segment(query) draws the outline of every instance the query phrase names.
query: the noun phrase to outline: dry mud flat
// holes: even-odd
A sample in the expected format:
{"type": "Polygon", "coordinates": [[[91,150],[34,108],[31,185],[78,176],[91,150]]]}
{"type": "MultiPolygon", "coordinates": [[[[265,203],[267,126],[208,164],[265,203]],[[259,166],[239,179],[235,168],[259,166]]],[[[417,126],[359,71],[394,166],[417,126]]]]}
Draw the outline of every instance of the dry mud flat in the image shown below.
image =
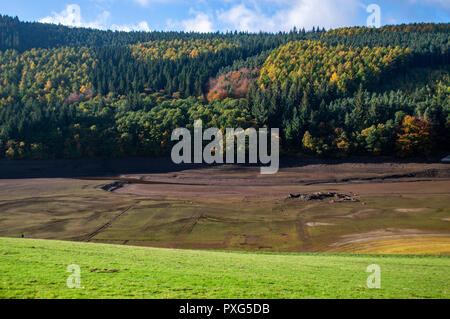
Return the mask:
{"type": "MultiPolygon", "coordinates": [[[[261,175],[258,168],[250,168],[230,166],[215,167],[157,174],[138,174],[120,175],[119,180],[130,182],[115,191],[116,193],[138,195],[158,195],[184,197],[202,197],[209,198],[243,196],[285,196],[306,188],[315,189],[329,189],[330,184],[339,189],[356,189],[362,194],[409,193],[426,193],[430,181],[437,187],[441,183],[448,186],[447,182],[450,181],[450,165],[444,164],[420,164],[382,163],[366,164],[344,163],[335,165],[323,164],[316,164],[282,169],[275,175],[261,175]]],[[[450,194],[449,187],[442,189],[443,194],[450,194]]],[[[433,193],[437,193],[434,188],[433,193]]]]}
{"type": "Polygon", "coordinates": [[[450,254],[450,166],[445,164],[393,163],[358,163],[312,164],[283,168],[275,175],[260,175],[258,168],[227,166],[204,168],[149,174],[125,174],[114,177],[23,179],[0,179],[0,236],[16,237],[23,234],[27,237],[60,239],[175,248],[216,249],[263,251],[365,252],[376,253],[421,253],[450,254]]]}

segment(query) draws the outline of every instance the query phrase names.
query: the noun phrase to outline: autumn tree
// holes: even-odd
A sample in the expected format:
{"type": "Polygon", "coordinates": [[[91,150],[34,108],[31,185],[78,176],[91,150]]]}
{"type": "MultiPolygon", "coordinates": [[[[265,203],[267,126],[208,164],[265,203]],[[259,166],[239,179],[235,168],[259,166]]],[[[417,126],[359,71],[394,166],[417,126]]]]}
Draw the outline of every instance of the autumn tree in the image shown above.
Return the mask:
{"type": "Polygon", "coordinates": [[[433,148],[433,132],[431,123],[421,118],[410,116],[405,116],[398,130],[396,143],[397,153],[400,157],[414,156],[418,155],[421,156],[430,154],[433,148]]]}

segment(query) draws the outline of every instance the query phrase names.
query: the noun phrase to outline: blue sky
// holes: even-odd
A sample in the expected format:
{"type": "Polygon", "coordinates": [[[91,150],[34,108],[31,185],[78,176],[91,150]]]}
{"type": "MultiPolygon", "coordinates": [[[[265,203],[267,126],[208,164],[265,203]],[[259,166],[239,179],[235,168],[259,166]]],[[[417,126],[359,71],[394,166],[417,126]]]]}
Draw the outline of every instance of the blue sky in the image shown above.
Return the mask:
{"type": "Polygon", "coordinates": [[[37,21],[112,30],[141,30],[145,31],[158,30],[179,30],[205,32],[235,30],[256,32],[261,30],[273,32],[291,30],[294,26],[308,29],[319,25],[328,29],[344,26],[365,25],[369,14],[366,10],[369,4],[377,4],[381,10],[381,25],[417,22],[450,22],[450,0],[292,0],[129,0],[0,0],[0,13],[18,17],[26,21],[37,21]]]}

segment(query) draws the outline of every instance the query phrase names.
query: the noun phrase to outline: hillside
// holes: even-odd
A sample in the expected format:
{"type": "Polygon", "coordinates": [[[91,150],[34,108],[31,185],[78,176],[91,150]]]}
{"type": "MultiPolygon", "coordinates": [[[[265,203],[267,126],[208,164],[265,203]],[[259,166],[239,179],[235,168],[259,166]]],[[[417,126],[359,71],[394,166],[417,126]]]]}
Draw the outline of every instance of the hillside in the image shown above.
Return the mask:
{"type": "Polygon", "coordinates": [[[334,47],[321,42],[309,41],[299,41],[290,43],[273,51],[264,64],[261,73],[259,84],[264,87],[278,84],[283,90],[296,83],[303,88],[309,84],[318,88],[324,84],[335,85],[337,91],[344,94],[349,91],[355,91],[358,85],[367,85],[372,82],[376,84],[385,72],[406,65],[411,55],[409,49],[397,47],[393,48],[376,47],[372,48],[365,47],[365,49],[348,47],[342,45],[334,47]]]}
{"type": "Polygon", "coordinates": [[[450,37],[449,24],[418,24],[384,27],[379,29],[349,28],[326,31],[318,28],[311,31],[296,30],[286,33],[217,33],[203,34],[176,32],[115,32],[24,22],[5,16],[0,17],[0,158],[27,159],[145,156],[154,157],[167,156],[171,151],[170,132],[177,127],[191,127],[194,121],[201,118],[207,127],[279,127],[281,132],[281,147],[284,155],[308,155],[328,157],[347,157],[353,155],[367,155],[426,156],[450,151],[450,88],[449,57],[450,37]]]}
{"type": "Polygon", "coordinates": [[[346,255],[226,253],[228,252],[184,251],[175,250],[38,240],[0,238],[2,276],[0,283],[0,298],[189,298],[355,298],[450,298],[449,283],[450,279],[448,270],[450,263],[449,257],[346,255]],[[365,282],[370,274],[365,271],[370,264],[378,264],[381,269],[381,289],[368,289],[365,282]],[[81,271],[81,289],[68,289],[65,283],[71,273],[65,272],[70,264],[78,264],[81,271]]]}

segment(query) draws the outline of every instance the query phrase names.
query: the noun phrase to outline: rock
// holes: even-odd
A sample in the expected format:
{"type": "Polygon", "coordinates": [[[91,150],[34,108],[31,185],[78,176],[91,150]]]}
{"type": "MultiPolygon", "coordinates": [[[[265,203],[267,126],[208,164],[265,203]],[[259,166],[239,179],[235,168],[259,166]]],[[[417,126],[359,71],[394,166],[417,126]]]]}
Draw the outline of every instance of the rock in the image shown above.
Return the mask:
{"type": "Polygon", "coordinates": [[[129,182],[125,181],[116,181],[116,182],[102,186],[102,190],[110,192],[114,192],[116,190],[121,188],[125,185],[130,184],[129,182]]]}
{"type": "Polygon", "coordinates": [[[344,194],[333,192],[316,192],[318,193],[300,194],[290,194],[289,198],[291,199],[295,199],[299,198],[305,201],[309,201],[322,200],[329,198],[334,198],[329,202],[332,203],[349,201],[352,202],[359,202],[359,199],[355,198],[356,194],[348,195],[349,194],[344,194]]]}

